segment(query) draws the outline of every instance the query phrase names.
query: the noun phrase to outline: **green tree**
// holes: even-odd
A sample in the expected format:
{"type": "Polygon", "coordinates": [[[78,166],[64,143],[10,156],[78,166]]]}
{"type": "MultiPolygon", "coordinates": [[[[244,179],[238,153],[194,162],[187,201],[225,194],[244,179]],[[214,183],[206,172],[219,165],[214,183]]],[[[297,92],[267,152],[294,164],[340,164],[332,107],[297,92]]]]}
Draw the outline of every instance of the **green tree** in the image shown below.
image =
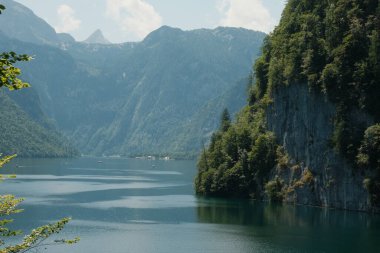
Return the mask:
{"type": "Polygon", "coordinates": [[[370,194],[372,204],[379,206],[380,204],[380,142],[380,124],[376,124],[371,126],[365,131],[364,138],[361,145],[359,149],[359,153],[357,156],[357,161],[359,166],[364,169],[371,171],[372,176],[366,179],[366,187],[370,194]]]}
{"type": "Polygon", "coordinates": [[[231,118],[229,112],[227,108],[225,108],[222,113],[221,118],[220,129],[222,132],[226,132],[229,128],[231,124],[231,118]]]}
{"type": "Polygon", "coordinates": [[[380,124],[377,124],[370,127],[365,131],[364,138],[362,142],[362,144],[359,150],[358,161],[358,163],[364,166],[367,166],[374,170],[378,171],[380,174],[380,156],[379,158],[380,150],[380,124]]]}
{"type": "Polygon", "coordinates": [[[30,56],[26,55],[19,55],[14,52],[4,52],[0,54],[0,76],[1,80],[0,84],[0,88],[4,86],[10,90],[16,90],[24,88],[29,87],[29,84],[22,81],[18,78],[17,77],[21,74],[21,70],[13,65],[16,63],[22,61],[28,61],[32,59],[30,56]]]}
{"type": "Polygon", "coordinates": [[[262,108],[255,106],[247,106],[237,117],[236,122],[231,123],[227,110],[224,110],[221,119],[221,125],[218,131],[212,135],[211,141],[209,147],[203,150],[198,162],[198,173],[195,182],[195,187],[197,194],[211,196],[250,197],[254,197],[259,195],[259,190],[263,188],[268,175],[271,170],[275,165],[277,144],[276,143],[274,134],[263,129],[264,120],[262,108]],[[223,125],[228,127],[223,128],[223,125]]]}
{"type": "MultiPolygon", "coordinates": [[[[24,200],[11,195],[0,195],[0,247],[6,244],[6,246],[0,249],[0,253],[23,253],[33,249],[50,245],[71,244],[78,242],[80,238],[77,238],[70,240],[63,239],[51,241],[47,241],[51,235],[59,233],[69,221],[71,218],[64,218],[55,223],[42,226],[35,229],[28,235],[24,236],[22,242],[14,245],[10,245],[5,243],[5,239],[12,236],[16,236],[21,234],[21,231],[9,230],[8,225],[14,221],[6,217],[21,212],[22,210],[16,207],[24,200]]],[[[31,60],[31,57],[27,55],[19,55],[14,52],[5,52],[0,54],[0,88],[4,87],[10,90],[16,90],[29,87],[29,84],[24,82],[18,78],[21,73],[20,69],[14,66],[17,62],[31,60]]],[[[5,164],[11,161],[16,155],[2,157],[0,153],[0,168],[5,164]]],[[[0,4],[0,14],[5,10],[5,6],[0,4]]],[[[1,175],[0,179],[4,179],[1,175]]]]}
{"type": "MultiPolygon", "coordinates": [[[[17,62],[24,61],[28,61],[32,59],[30,56],[24,54],[20,55],[13,52],[4,52],[0,54],[0,88],[5,87],[11,90],[15,90],[23,88],[29,87],[29,84],[22,81],[18,77],[21,73],[20,69],[14,66],[17,62]]],[[[0,3],[0,15],[5,10],[5,6],[0,3]]]]}

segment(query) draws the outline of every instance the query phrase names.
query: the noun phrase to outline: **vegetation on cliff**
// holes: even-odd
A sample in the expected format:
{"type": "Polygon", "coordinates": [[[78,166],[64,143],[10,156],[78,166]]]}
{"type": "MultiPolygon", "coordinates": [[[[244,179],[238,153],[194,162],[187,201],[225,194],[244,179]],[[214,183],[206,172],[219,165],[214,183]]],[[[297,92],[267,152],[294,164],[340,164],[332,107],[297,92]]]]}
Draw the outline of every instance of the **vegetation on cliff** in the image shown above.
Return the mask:
{"type": "MultiPolygon", "coordinates": [[[[262,55],[255,63],[255,83],[249,94],[249,104],[240,114],[235,123],[231,125],[228,131],[216,133],[208,149],[203,152],[199,161],[199,173],[196,179],[196,187],[198,194],[213,194],[220,184],[224,185],[230,180],[235,184],[224,189],[239,189],[248,182],[255,181],[258,188],[264,188],[270,170],[274,167],[276,158],[278,163],[282,158],[275,153],[275,137],[266,130],[265,113],[266,104],[272,103],[271,96],[276,89],[282,89],[295,83],[308,85],[310,91],[326,96],[336,105],[337,111],[334,120],[334,133],[330,138],[332,147],[346,158],[355,167],[361,166],[370,175],[367,183],[373,202],[379,201],[380,186],[379,165],[380,152],[377,141],[380,135],[377,124],[380,120],[380,84],[380,8],[378,0],[341,0],[327,1],[289,0],[279,25],[271,35],[266,38],[262,51],[262,55]],[[263,173],[244,174],[246,168],[263,173]],[[258,161],[265,163],[254,169],[252,164],[258,161]],[[235,152],[231,153],[229,147],[235,147],[235,152]],[[260,142],[265,139],[265,145],[260,142]],[[257,153],[256,150],[265,150],[257,153]]],[[[272,189],[277,189],[281,182],[275,181],[267,185],[266,190],[277,199],[272,189]]],[[[230,190],[222,195],[231,195],[234,191],[230,190]]]]}
{"type": "Polygon", "coordinates": [[[375,125],[371,126],[365,131],[364,137],[357,156],[359,166],[365,169],[369,167],[372,173],[371,177],[366,179],[364,183],[367,188],[371,194],[372,202],[376,205],[380,205],[380,144],[380,124],[375,125]]]}
{"type": "Polygon", "coordinates": [[[236,123],[230,123],[228,115],[225,110],[222,114],[220,128],[212,137],[208,149],[203,151],[198,163],[199,172],[195,180],[196,193],[211,196],[224,196],[255,197],[262,189],[263,182],[267,181],[268,174],[275,164],[277,146],[273,133],[267,131],[264,122],[264,112],[262,104],[257,104],[253,106],[248,106],[243,109],[237,117],[236,123]]]}

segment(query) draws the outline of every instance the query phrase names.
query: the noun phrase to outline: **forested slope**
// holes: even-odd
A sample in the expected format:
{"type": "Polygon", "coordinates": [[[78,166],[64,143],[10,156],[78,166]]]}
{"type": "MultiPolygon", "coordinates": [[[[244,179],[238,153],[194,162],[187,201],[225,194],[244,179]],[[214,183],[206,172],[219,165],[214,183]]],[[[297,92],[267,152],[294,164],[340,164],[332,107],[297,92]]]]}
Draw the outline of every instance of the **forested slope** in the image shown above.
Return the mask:
{"type": "MultiPolygon", "coordinates": [[[[78,155],[78,152],[50,125],[46,118],[39,114],[39,109],[35,103],[29,103],[27,108],[30,108],[29,113],[26,112],[7,95],[1,91],[0,96],[0,153],[4,155],[11,155],[16,154],[22,157],[70,157],[78,155]]],[[[29,95],[33,97],[33,93],[29,95]]]]}

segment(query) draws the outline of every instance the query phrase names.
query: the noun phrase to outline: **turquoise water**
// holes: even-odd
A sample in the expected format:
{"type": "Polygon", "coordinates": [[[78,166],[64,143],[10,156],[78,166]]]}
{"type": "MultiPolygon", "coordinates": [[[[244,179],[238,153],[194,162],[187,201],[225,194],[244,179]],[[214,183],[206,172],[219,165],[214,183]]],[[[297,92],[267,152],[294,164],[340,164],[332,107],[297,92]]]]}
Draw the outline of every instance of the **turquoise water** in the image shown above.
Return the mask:
{"type": "Polygon", "coordinates": [[[47,248],[41,252],[89,252],[93,253],[150,252],[175,253],[188,252],[216,252],[220,253],[263,252],[380,252],[380,216],[370,215],[365,213],[349,212],[308,207],[270,204],[243,200],[214,199],[198,198],[194,196],[192,183],[196,170],[194,161],[160,161],[129,159],[103,159],[101,164],[94,158],[82,158],[78,159],[21,159],[14,161],[1,171],[4,173],[17,173],[17,179],[7,180],[0,185],[1,194],[10,193],[26,199],[22,206],[25,211],[15,216],[15,227],[28,231],[34,227],[68,216],[74,218],[59,237],[67,238],[81,236],[81,242],[73,246],[63,246],[47,248]]]}

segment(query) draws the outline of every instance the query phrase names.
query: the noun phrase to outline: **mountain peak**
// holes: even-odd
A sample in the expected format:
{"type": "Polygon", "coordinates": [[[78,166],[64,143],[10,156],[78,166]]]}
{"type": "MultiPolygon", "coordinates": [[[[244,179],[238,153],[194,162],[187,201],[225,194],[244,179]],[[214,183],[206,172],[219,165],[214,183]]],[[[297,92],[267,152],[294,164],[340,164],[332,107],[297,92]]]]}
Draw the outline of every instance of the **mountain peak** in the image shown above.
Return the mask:
{"type": "Polygon", "coordinates": [[[174,28],[169,26],[164,25],[148,34],[144,40],[146,42],[156,41],[163,38],[171,38],[172,36],[176,36],[179,34],[183,33],[183,31],[182,30],[178,28],[174,28]]]}
{"type": "Polygon", "coordinates": [[[84,43],[95,44],[111,44],[111,42],[105,38],[101,30],[99,29],[98,29],[92,33],[87,39],[83,41],[84,43]]]}

